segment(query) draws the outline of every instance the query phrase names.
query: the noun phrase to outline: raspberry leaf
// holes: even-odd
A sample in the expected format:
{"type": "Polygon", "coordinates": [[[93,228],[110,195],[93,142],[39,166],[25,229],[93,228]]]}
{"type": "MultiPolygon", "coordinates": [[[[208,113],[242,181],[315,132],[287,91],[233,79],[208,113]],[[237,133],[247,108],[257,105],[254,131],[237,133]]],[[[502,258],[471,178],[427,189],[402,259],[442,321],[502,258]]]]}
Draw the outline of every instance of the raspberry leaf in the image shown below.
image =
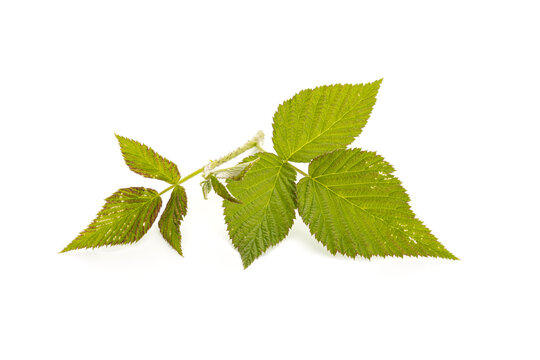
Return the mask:
{"type": "Polygon", "coordinates": [[[223,201],[225,219],[230,237],[234,246],[240,252],[244,267],[248,267],[252,262],[269,248],[277,244],[284,239],[292,225],[295,217],[296,199],[296,172],[290,165],[275,155],[268,153],[260,153],[252,157],[248,157],[245,161],[251,161],[258,157],[259,159],[241,181],[228,181],[228,187],[232,195],[243,203],[238,204],[227,201],[223,201]]]}
{"type": "Polygon", "coordinates": [[[187,212],[187,198],[185,190],[183,187],[178,185],[173,190],[170,198],[158,223],[159,228],[161,233],[167,242],[182,256],[183,256],[181,248],[181,239],[180,224],[187,212]]]}
{"type": "Polygon", "coordinates": [[[117,135],[116,136],[119,142],[123,157],[126,163],[131,170],[138,174],[148,178],[158,179],[173,184],[177,184],[180,179],[180,174],[177,165],[163,157],[147,146],[137,141],[117,135]]]}
{"type": "Polygon", "coordinates": [[[370,115],[382,80],[371,83],[351,85],[328,85],[302,91],[279,106],[274,116],[273,129],[273,145],[278,155],[284,159],[295,162],[309,162],[314,158],[327,152],[346,147],[360,134],[370,115]]]}
{"type": "Polygon", "coordinates": [[[141,187],[122,188],[106,199],[106,203],[91,224],[74,240],[65,248],[61,252],[85,248],[94,248],[109,245],[129,244],[138,241],[148,230],[152,225],[158,214],[162,203],[159,195],[155,190],[141,187]]]}
{"type": "Polygon", "coordinates": [[[408,204],[409,198],[399,180],[393,174],[394,168],[381,157],[372,152],[354,150],[338,150],[314,159],[309,166],[309,176],[302,179],[298,185],[298,194],[299,212],[304,221],[309,227],[312,234],[333,254],[339,253],[352,257],[360,256],[368,258],[375,256],[426,256],[456,259],[436,238],[422,222],[418,220],[408,204]]]}

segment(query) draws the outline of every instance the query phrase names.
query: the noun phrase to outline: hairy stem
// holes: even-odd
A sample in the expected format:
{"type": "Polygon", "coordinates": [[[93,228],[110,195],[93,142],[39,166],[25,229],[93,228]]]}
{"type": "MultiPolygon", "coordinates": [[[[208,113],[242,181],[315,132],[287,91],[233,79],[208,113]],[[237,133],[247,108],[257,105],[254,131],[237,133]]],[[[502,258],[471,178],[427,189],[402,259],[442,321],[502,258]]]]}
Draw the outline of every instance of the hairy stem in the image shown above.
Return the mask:
{"type": "Polygon", "coordinates": [[[161,195],[169,191],[176,186],[183,183],[201,173],[207,174],[217,167],[233,159],[247,151],[255,147],[262,151],[261,143],[264,137],[264,133],[262,131],[258,131],[254,137],[243,145],[230,153],[215,160],[210,161],[209,163],[186,176],[180,179],[177,184],[172,185],[167,188],[158,194],[161,195]]]}
{"type": "Polygon", "coordinates": [[[264,137],[264,133],[262,131],[258,131],[254,137],[243,145],[235,150],[224,156],[216,160],[210,161],[211,162],[204,167],[204,174],[207,175],[215,168],[229,161],[243,153],[248,150],[254,147],[261,149],[261,143],[264,137]]]}

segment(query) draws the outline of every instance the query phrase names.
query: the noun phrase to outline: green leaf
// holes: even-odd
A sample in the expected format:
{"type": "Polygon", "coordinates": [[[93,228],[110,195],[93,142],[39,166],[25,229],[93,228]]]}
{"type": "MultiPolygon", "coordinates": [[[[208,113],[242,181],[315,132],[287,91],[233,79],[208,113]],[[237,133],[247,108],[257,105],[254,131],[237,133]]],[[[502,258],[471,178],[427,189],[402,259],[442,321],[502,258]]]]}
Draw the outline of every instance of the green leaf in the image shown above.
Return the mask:
{"type": "Polygon", "coordinates": [[[278,155],[284,159],[295,162],[308,162],[314,158],[327,152],[346,147],[360,134],[370,115],[376,101],[376,97],[382,79],[372,83],[352,85],[337,85],[323,86],[302,91],[279,106],[274,116],[273,129],[273,145],[278,155]]]}
{"type": "Polygon", "coordinates": [[[158,223],[160,231],[163,236],[168,243],[182,256],[180,224],[187,212],[187,196],[184,188],[178,185],[173,190],[170,198],[158,223]]]}
{"type": "Polygon", "coordinates": [[[244,267],[248,267],[252,262],[270,247],[275,245],[285,238],[294,221],[296,204],[296,172],[290,165],[271,153],[259,153],[243,161],[249,161],[260,158],[241,181],[228,181],[228,187],[233,196],[240,200],[242,204],[237,204],[227,201],[223,201],[225,219],[230,237],[234,246],[240,253],[244,267]]]}
{"type": "Polygon", "coordinates": [[[117,135],[116,136],[119,142],[124,159],[129,168],[136,173],[148,178],[158,179],[175,185],[181,178],[177,165],[163,157],[147,146],[137,141],[117,135]]]}
{"type": "Polygon", "coordinates": [[[241,201],[237,199],[232,195],[230,193],[227,189],[214,175],[210,175],[209,178],[211,182],[212,187],[216,193],[217,194],[225,200],[235,203],[241,203],[241,201]]]}
{"type": "Polygon", "coordinates": [[[399,180],[391,174],[395,169],[375,153],[354,149],[352,150],[338,150],[315,159],[309,166],[309,177],[303,178],[298,185],[298,193],[299,213],[318,241],[325,245],[332,254],[340,253],[352,257],[359,255],[368,258],[375,256],[427,256],[454,259],[458,259],[443,247],[415,215],[408,204],[409,198],[399,180]]]}
{"type": "Polygon", "coordinates": [[[108,245],[128,244],[138,241],[148,230],[152,225],[158,214],[161,206],[161,199],[159,195],[155,190],[141,187],[122,188],[116,192],[105,200],[106,202],[102,209],[97,215],[96,219],[74,240],[64,249],[61,252],[85,248],[93,248],[108,245]]]}

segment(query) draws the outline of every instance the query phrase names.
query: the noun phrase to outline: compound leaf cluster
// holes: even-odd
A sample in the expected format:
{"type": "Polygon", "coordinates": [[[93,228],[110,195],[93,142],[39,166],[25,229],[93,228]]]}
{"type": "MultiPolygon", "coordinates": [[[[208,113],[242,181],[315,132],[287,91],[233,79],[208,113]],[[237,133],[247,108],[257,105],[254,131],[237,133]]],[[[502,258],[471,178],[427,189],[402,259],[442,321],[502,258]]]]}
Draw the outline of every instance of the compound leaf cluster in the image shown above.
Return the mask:
{"type": "MultiPolygon", "coordinates": [[[[140,240],[153,224],[159,213],[162,203],[161,195],[156,190],[140,187],[132,187],[119,190],[105,200],[105,205],[90,225],[61,252],[79,249],[113,245],[128,244],[140,240]]],[[[177,184],[181,180],[177,165],[163,157],[147,146],[131,139],[116,135],[119,142],[122,154],[126,163],[131,170],[145,177],[158,179],[174,185],[173,191],[159,222],[160,231],[167,242],[182,256],[182,252],[180,244],[181,236],[179,226],[187,210],[187,198],[184,188],[177,184]]]]}
{"type": "MultiPolygon", "coordinates": [[[[276,244],[286,236],[295,214],[291,209],[292,199],[297,199],[298,211],[314,236],[333,254],[339,253],[352,257],[361,256],[369,259],[374,256],[427,256],[456,259],[415,215],[408,204],[409,198],[398,179],[391,173],[395,170],[377,154],[358,149],[344,150],[360,134],[368,119],[376,102],[376,98],[382,79],[369,84],[323,86],[302,91],[279,106],[274,116],[273,129],[273,144],[278,157],[274,158],[274,166],[280,169],[292,168],[289,162],[310,162],[309,173],[295,186],[292,176],[279,194],[282,203],[273,205],[278,212],[271,212],[272,228],[261,228],[260,218],[246,223],[236,213],[240,208],[224,201],[225,217],[233,244],[240,251],[245,267],[271,246],[276,244]]],[[[258,199],[274,188],[256,187],[257,178],[249,172],[244,181],[234,184],[234,194],[250,193],[250,199],[258,199]]],[[[268,214],[263,200],[251,212],[268,214]]]]}
{"type": "Polygon", "coordinates": [[[351,257],[420,256],[456,259],[415,215],[409,204],[409,198],[399,179],[393,175],[394,168],[376,153],[355,148],[347,149],[365,126],[375,104],[381,80],[366,84],[323,86],[302,91],[279,106],[274,116],[273,129],[273,144],[276,154],[263,151],[246,158],[237,165],[224,169],[215,168],[248,149],[256,146],[260,149],[260,134],[241,148],[181,179],[178,166],[142,143],[117,135],[124,160],[131,170],[143,176],[164,181],[172,185],[160,193],[151,189],[136,187],[121,189],[109,197],[94,221],[62,251],[102,246],[132,243],[139,240],[149,229],[157,217],[162,204],[161,195],[172,188],[171,196],[158,223],[163,238],[182,256],[180,225],[187,212],[187,193],[180,184],[199,173],[203,173],[202,191],[205,199],[212,190],[223,199],[224,217],[232,244],[240,254],[244,267],[247,267],[267,250],[281,242],[287,235],[293,224],[297,210],[312,234],[334,255],[338,253],[351,257]],[[307,174],[294,166],[291,162],[310,163],[307,174]],[[297,173],[304,175],[297,184],[297,173]]]}

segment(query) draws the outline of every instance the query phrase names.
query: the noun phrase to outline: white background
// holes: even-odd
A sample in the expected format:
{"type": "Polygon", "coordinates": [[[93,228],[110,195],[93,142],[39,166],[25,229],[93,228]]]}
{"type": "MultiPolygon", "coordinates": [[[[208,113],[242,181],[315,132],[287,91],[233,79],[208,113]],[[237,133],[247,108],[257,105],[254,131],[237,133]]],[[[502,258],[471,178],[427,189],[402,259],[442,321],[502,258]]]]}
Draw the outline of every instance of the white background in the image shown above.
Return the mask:
{"type": "Polygon", "coordinates": [[[538,359],[539,319],[539,174],[540,22],[537,1],[331,1],[317,2],[273,1],[266,4],[253,1],[17,1],[0,1],[0,148],[1,152],[0,357],[4,359],[312,359],[538,359]],[[266,148],[271,149],[271,122],[276,106],[302,89],[325,84],[367,82],[385,77],[370,121],[353,145],[378,152],[393,164],[412,198],[413,210],[461,261],[434,259],[352,259],[330,255],[310,234],[298,217],[288,237],[245,270],[227,235],[218,198],[203,201],[197,179],[186,183],[190,209],[182,225],[184,258],[178,256],[153,227],[137,245],[58,254],[92,219],[106,197],[120,187],[147,186],[162,190],[166,185],[132,174],[123,162],[113,133],[139,139],[177,163],[184,175],[241,144],[260,129],[266,131],[266,148]]]}

